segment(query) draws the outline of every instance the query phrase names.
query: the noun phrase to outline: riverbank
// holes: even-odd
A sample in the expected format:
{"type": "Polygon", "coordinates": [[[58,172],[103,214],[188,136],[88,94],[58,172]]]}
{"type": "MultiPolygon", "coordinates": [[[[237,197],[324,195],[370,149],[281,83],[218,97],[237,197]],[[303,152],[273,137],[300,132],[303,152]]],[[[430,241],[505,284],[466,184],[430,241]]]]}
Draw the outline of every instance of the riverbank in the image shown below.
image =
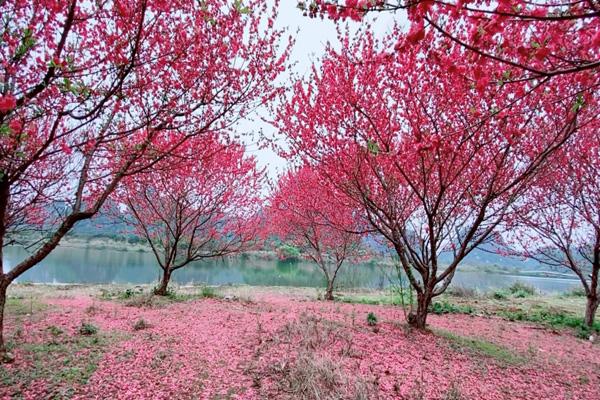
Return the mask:
{"type": "Polygon", "coordinates": [[[337,294],[339,302],[317,301],[318,291],[311,288],[228,286],[180,286],[168,299],[149,296],[150,286],[112,285],[26,285],[10,287],[6,333],[16,362],[0,367],[0,398],[64,398],[293,399],[297,398],[390,399],[561,399],[598,399],[600,352],[598,343],[578,338],[573,328],[512,320],[500,316],[501,311],[520,309],[532,311],[551,310],[575,317],[583,308],[583,299],[576,296],[539,296],[494,298],[493,294],[476,298],[467,293],[453,293],[439,300],[439,312],[430,315],[428,332],[417,332],[404,325],[403,308],[389,304],[395,293],[375,290],[337,294]]]}

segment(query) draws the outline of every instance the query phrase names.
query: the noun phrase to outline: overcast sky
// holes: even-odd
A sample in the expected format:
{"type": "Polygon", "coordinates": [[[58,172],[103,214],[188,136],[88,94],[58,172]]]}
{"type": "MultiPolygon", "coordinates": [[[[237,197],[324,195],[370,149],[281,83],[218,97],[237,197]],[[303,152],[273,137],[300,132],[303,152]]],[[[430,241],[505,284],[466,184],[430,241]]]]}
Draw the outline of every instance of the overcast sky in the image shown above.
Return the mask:
{"type": "MultiPolygon", "coordinates": [[[[337,24],[333,21],[326,19],[304,17],[301,12],[296,6],[296,0],[282,0],[276,24],[279,28],[286,28],[289,33],[295,37],[296,42],[292,52],[290,62],[296,64],[291,72],[303,76],[310,74],[311,64],[318,63],[329,41],[334,47],[339,45],[337,34],[337,24]]],[[[346,22],[338,22],[338,24],[349,24],[351,31],[356,32],[361,24],[370,22],[377,35],[383,35],[391,30],[395,20],[405,26],[405,16],[403,12],[375,14],[366,18],[365,22],[359,23],[350,21],[346,22]]],[[[247,151],[256,156],[260,166],[266,166],[270,177],[275,179],[285,168],[286,162],[269,149],[259,150],[255,142],[256,136],[248,139],[247,151]]],[[[239,128],[245,132],[258,132],[261,128],[263,132],[272,137],[276,137],[277,133],[273,127],[267,124],[259,122],[256,117],[254,122],[242,124],[239,128]]],[[[283,77],[282,82],[291,81],[287,75],[283,77]]],[[[265,110],[259,110],[260,114],[264,115],[265,110]]]]}

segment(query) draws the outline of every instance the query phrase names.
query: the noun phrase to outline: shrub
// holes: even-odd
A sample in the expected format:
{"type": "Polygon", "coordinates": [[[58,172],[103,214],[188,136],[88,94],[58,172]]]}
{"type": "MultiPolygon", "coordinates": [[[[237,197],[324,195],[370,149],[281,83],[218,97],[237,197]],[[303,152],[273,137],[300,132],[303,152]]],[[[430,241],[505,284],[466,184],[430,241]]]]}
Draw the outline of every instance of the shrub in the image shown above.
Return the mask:
{"type": "Polygon", "coordinates": [[[292,245],[286,244],[282,244],[277,250],[277,252],[280,258],[285,260],[287,259],[294,260],[298,260],[301,256],[300,250],[296,247],[292,245]]]}
{"type": "Polygon", "coordinates": [[[212,298],[216,297],[215,289],[213,287],[207,286],[203,286],[201,289],[200,293],[201,297],[206,298],[212,298]]]}
{"type": "Polygon", "coordinates": [[[536,290],[533,286],[517,281],[511,285],[508,289],[513,296],[518,298],[527,297],[534,295],[535,295],[536,291],[536,290]]]}
{"type": "Polygon", "coordinates": [[[504,300],[508,298],[509,294],[506,290],[498,290],[492,293],[492,297],[497,300],[504,300]]]}
{"type": "Polygon", "coordinates": [[[576,336],[581,339],[588,340],[593,333],[593,329],[587,326],[582,324],[577,327],[576,332],[576,336]]]}
{"type": "Polygon", "coordinates": [[[84,322],[82,322],[80,326],[78,331],[80,335],[88,336],[96,334],[98,332],[98,328],[92,324],[84,322]]]}
{"type": "Polygon", "coordinates": [[[367,323],[370,326],[376,326],[378,321],[376,316],[373,312],[369,312],[366,319],[367,323]]]}
{"type": "Polygon", "coordinates": [[[470,314],[474,313],[474,309],[470,306],[461,306],[450,303],[446,301],[440,302],[434,302],[431,307],[431,312],[438,315],[451,313],[455,313],[470,314]]]}
{"type": "Polygon", "coordinates": [[[135,291],[132,289],[131,288],[127,288],[126,290],[120,293],[119,298],[124,299],[129,299],[135,296],[135,291]]]}

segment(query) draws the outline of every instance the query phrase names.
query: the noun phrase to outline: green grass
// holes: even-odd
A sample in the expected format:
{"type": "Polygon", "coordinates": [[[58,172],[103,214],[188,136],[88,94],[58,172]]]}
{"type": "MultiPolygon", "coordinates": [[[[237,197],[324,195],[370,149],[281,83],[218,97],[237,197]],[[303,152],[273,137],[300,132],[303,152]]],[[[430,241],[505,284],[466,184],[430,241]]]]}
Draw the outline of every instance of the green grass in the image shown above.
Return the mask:
{"type": "Polygon", "coordinates": [[[563,293],[562,297],[576,297],[574,298],[582,297],[586,297],[586,295],[585,290],[581,287],[576,287],[567,292],[563,293]]]}
{"type": "Polygon", "coordinates": [[[164,306],[174,302],[181,302],[205,298],[212,298],[219,297],[214,288],[209,286],[202,286],[199,293],[184,293],[178,292],[172,288],[168,288],[166,295],[162,296],[153,295],[153,289],[146,293],[141,289],[137,289],[127,288],[123,290],[116,290],[110,291],[106,290],[102,290],[100,295],[101,299],[122,301],[127,305],[139,307],[164,306]]]}
{"type": "Polygon", "coordinates": [[[393,289],[384,293],[380,293],[357,295],[344,295],[336,298],[336,301],[347,303],[355,304],[378,305],[410,305],[412,300],[408,292],[404,292],[402,296],[399,290],[393,289]]]}
{"type": "Polygon", "coordinates": [[[515,297],[520,298],[532,296],[536,294],[536,290],[533,286],[517,281],[508,287],[509,292],[515,297]]]}
{"type": "Polygon", "coordinates": [[[143,295],[143,289],[139,288],[137,289],[131,288],[127,288],[123,290],[114,290],[112,291],[104,289],[100,289],[101,293],[100,298],[107,300],[128,300],[134,298],[139,295],[143,295]]]}
{"type": "Polygon", "coordinates": [[[469,305],[457,305],[444,300],[440,302],[435,302],[432,304],[430,312],[438,315],[451,313],[468,314],[472,314],[475,312],[474,308],[469,305]]]}
{"type": "Polygon", "coordinates": [[[10,296],[6,300],[5,308],[5,312],[10,315],[14,315],[19,316],[23,315],[34,314],[45,310],[49,307],[47,305],[34,298],[27,298],[10,296]]]}
{"type": "Polygon", "coordinates": [[[536,290],[533,286],[517,281],[510,286],[506,288],[495,291],[491,293],[491,297],[497,300],[505,300],[511,298],[525,298],[534,296],[536,294],[536,290]]]}
{"type": "Polygon", "coordinates": [[[49,326],[46,330],[50,336],[45,342],[37,343],[10,343],[11,351],[18,351],[19,364],[24,367],[8,369],[0,364],[0,384],[13,392],[8,392],[12,398],[21,398],[20,389],[38,380],[45,380],[49,387],[49,392],[53,393],[53,398],[69,398],[74,394],[75,386],[85,384],[93,374],[109,345],[119,339],[118,335],[97,334],[92,336],[86,336],[78,335],[70,336],[54,326],[49,326]]]}
{"type": "MultiPolygon", "coordinates": [[[[502,310],[498,312],[499,315],[512,321],[524,321],[537,323],[555,328],[575,328],[577,329],[583,326],[583,318],[581,317],[566,313],[557,311],[553,311],[545,309],[527,312],[522,310],[502,310]]],[[[600,332],[600,321],[596,321],[591,329],[600,332]]]]}
{"type": "Polygon", "coordinates": [[[524,364],[527,360],[525,357],[506,348],[484,340],[461,336],[444,330],[435,330],[434,333],[438,336],[446,340],[450,345],[454,349],[461,352],[465,351],[473,355],[487,357],[506,365],[517,365],[524,364]]]}
{"type": "Polygon", "coordinates": [[[201,288],[200,295],[203,298],[213,298],[217,297],[217,294],[214,288],[209,286],[204,286],[201,288]]]}

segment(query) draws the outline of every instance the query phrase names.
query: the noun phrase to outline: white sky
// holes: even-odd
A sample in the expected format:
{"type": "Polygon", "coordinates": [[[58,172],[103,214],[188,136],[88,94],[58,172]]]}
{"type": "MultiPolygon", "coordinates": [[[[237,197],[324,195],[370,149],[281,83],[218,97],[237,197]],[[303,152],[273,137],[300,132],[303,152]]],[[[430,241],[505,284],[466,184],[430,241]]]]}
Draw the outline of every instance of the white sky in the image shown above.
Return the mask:
{"type": "MultiPolygon", "coordinates": [[[[309,74],[313,63],[318,63],[329,41],[334,47],[339,45],[336,29],[343,24],[349,24],[351,32],[356,32],[362,24],[371,23],[375,33],[379,36],[390,32],[395,20],[402,25],[406,25],[406,18],[404,12],[374,14],[367,17],[364,22],[358,23],[352,21],[344,22],[336,22],[326,19],[303,17],[302,12],[296,6],[296,0],[281,0],[279,13],[275,27],[287,29],[288,34],[293,35],[296,41],[289,62],[295,64],[292,73],[303,77],[309,74]]],[[[269,149],[258,149],[256,142],[257,132],[261,130],[270,137],[278,137],[278,133],[273,127],[256,118],[251,122],[242,123],[239,129],[244,132],[255,132],[254,138],[247,138],[247,152],[256,156],[260,167],[266,167],[269,177],[276,178],[285,168],[286,162],[269,149]]],[[[289,75],[282,77],[282,82],[291,81],[289,75]]],[[[265,116],[265,110],[259,110],[260,115],[265,116]]]]}

